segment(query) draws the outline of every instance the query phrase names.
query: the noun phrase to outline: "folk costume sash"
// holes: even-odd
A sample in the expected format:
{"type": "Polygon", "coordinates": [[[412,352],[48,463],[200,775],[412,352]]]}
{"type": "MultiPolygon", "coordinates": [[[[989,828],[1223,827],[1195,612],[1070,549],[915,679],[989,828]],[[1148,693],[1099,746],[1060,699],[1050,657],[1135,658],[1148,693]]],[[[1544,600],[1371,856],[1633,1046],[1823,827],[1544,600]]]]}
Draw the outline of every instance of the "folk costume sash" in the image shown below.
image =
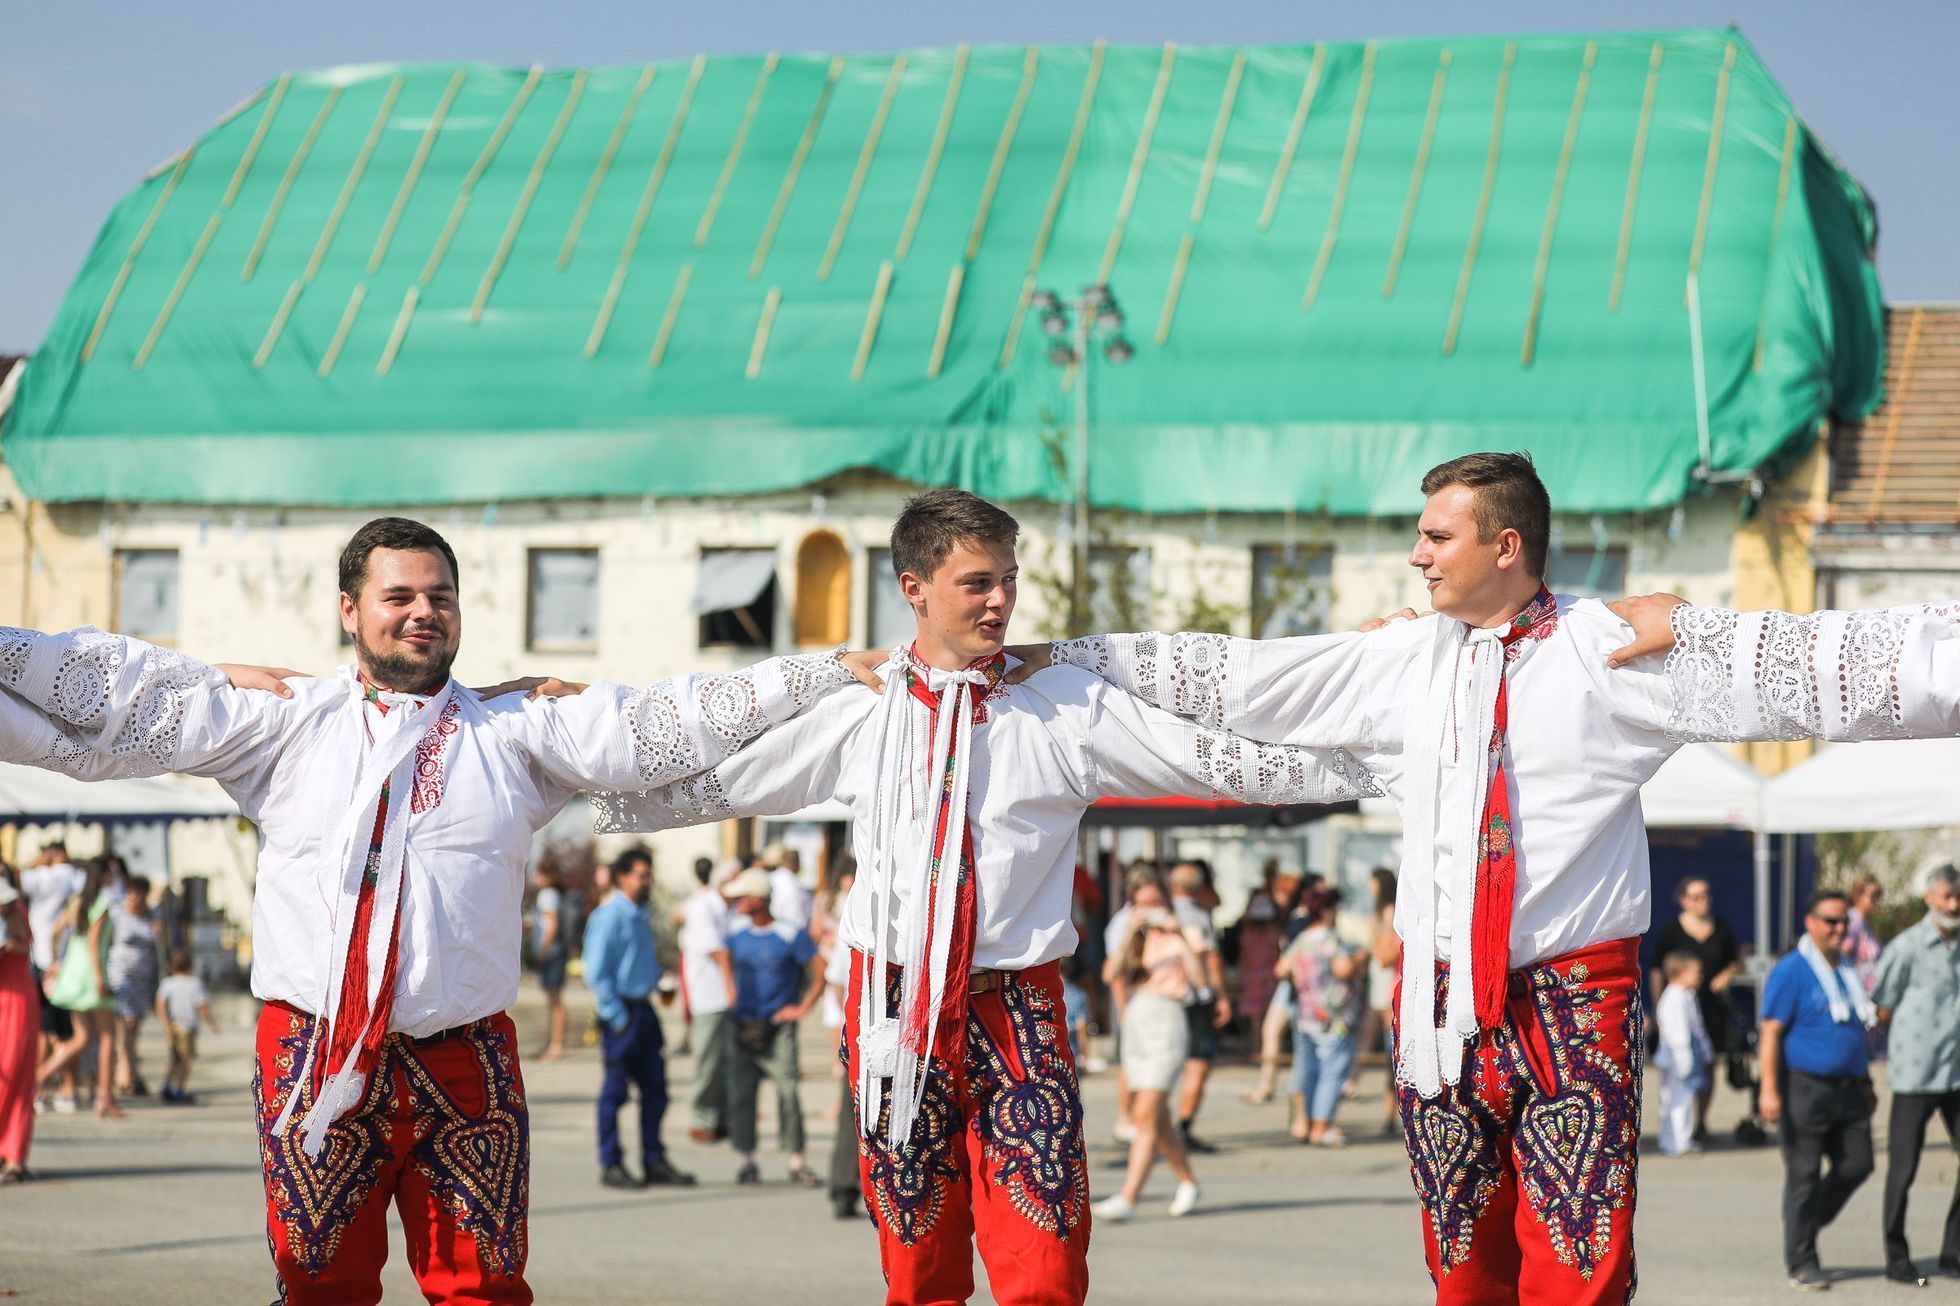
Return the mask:
{"type": "Polygon", "coordinates": [[[1483,630],[1440,616],[1430,654],[1427,688],[1411,705],[1407,755],[1409,770],[1400,926],[1405,948],[1397,1079],[1427,1099],[1460,1077],[1465,1044],[1502,1021],[1510,961],[1509,946],[1518,868],[1504,757],[1509,711],[1505,666],[1520,653],[1519,640],[1546,637],[1557,625],[1556,603],[1543,588],[1525,610],[1500,630],[1483,630]],[[1435,994],[1438,925],[1436,910],[1436,832],[1448,826],[1454,852],[1447,873],[1451,914],[1447,965],[1453,976],[1470,976],[1470,982],[1450,984],[1440,1026],[1436,1021],[1435,994]]]}
{"type": "Polygon", "coordinates": [[[859,827],[860,887],[870,893],[875,942],[864,974],[881,977],[896,963],[902,974],[900,1006],[895,1016],[886,1009],[882,982],[860,985],[858,1104],[863,1135],[876,1133],[886,1092],[891,1096],[885,1141],[902,1148],[913,1131],[931,1055],[952,1055],[964,1037],[968,976],[972,963],[976,917],[974,858],[967,813],[973,726],[985,720],[984,699],[1004,673],[1005,659],[999,654],[954,672],[930,668],[911,650],[899,649],[884,669],[887,684],[882,700],[873,820],[859,827]]]}
{"type": "MultiPolygon", "coordinates": [[[[322,1039],[327,1047],[320,1089],[301,1122],[303,1151],[316,1160],[322,1152],[330,1123],[359,1104],[379,1054],[393,1008],[408,827],[412,809],[418,744],[439,725],[457,687],[452,679],[421,711],[393,710],[363,678],[348,677],[351,705],[365,716],[370,742],[357,764],[347,812],[329,843],[342,870],[336,894],[323,993],[301,1083],[311,1082],[322,1039]]],[[[273,1124],[274,1134],[284,1133],[301,1095],[296,1088],[273,1124]]]]}

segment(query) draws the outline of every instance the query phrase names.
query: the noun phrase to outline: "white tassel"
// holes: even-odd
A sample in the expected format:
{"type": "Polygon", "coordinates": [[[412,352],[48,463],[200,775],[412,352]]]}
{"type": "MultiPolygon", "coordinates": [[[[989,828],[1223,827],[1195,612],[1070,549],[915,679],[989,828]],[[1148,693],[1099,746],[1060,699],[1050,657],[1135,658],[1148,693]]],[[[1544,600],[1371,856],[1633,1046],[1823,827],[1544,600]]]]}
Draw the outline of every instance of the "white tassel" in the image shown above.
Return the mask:
{"type": "Polygon", "coordinates": [[[323,1086],[321,1093],[301,1121],[302,1149],[310,1159],[318,1160],[325,1147],[327,1132],[333,1121],[358,1106],[366,1086],[366,1077],[357,1067],[355,1060],[351,1058],[323,1086]]]}

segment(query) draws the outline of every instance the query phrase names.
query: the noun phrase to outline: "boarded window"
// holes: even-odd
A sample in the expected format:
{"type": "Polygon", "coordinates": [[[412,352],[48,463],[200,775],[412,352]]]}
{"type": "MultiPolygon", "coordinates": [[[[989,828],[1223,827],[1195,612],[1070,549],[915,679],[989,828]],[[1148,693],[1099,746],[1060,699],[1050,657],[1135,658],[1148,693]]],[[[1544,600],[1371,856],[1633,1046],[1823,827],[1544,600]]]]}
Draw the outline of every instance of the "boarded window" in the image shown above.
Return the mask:
{"type": "Polygon", "coordinates": [[[598,644],[599,552],[594,549],[530,549],[529,553],[529,603],[526,646],[533,651],[592,651],[598,644]]]}
{"type": "Polygon", "coordinates": [[[167,645],[177,640],[180,562],[177,550],[118,550],[115,555],[115,627],[120,633],[167,645]]]}
{"type": "Polygon", "coordinates": [[[797,554],[797,585],[794,612],[794,640],[800,645],[835,646],[849,641],[851,558],[841,539],[829,531],[815,531],[802,541],[797,554]]]}
{"type": "Polygon", "coordinates": [[[1324,546],[1260,545],[1253,547],[1251,611],[1253,637],[1262,639],[1281,638],[1327,633],[1331,626],[1332,550],[1324,546]]]}
{"type": "Polygon", "coordinates": [[[909,646],[915,637],[917,626],[914,612],[904,596],[892,567],[890,549],[875,548],[868,551],[868,578],[869,606],[867,625],[869,646],[874,649],[888,650],[904,645],[909,646]]]}
{"type": "Polygon", "coordinates": [[[703,549],[692,608],[699,618],[699,642],[701,646],[722,645],[764,649],[772,647],[777,595],[775,550],[768,548],[703,549]]]}
{"type": "Polygon", "coordinates": [[[1550,555],[1547,566],[1546,587],[1555,594],[1612,599],[1620,598],[1626,593],[1627,552],[1624,547],[1613,546],[1602,549],[1588,548],[1557,550],[1550,555]]]}

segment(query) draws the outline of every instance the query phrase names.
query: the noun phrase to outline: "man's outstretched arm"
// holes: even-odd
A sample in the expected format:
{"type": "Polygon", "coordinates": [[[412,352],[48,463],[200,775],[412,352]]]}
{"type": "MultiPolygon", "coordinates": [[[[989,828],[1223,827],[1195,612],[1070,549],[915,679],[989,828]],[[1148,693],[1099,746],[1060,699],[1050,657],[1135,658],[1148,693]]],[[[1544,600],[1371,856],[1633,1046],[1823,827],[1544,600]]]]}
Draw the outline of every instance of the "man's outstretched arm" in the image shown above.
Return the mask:
{"type": "Polygon", "coordinates": [[[1401,703],[1431,641],[1425,623],[1395,621],[1380,632],[1256,640],[1206,633],[1100,635],[1048,645],[1046,661],[1085,669],[1147,703],[1195,723],[1272,744],[1373,753],[1398,751],[1401,744],[1401,703]]]}
{"type": "Polygon", "coordinates": [[[1666,664],[1673,709],[1667,725],[1670,735],[1687,740],[1763,741],[1814,738],[1843,742],[1887,738],[1952,737],[1960,734],[1960,602],[1800,615],[1776,611],[1744,612],[1682,604],[1670,612],[1675,644],[1666,664]]]}
{"type": "MultiPolygon", "coordinates": [[[[1342,802],[1384,792],[1379,781],[1359,759],[1344,749],[1318,749],[1263,743],[1221,730],[1205,728],[1111,687],[1099,686],[1083,706],[1091,797],[1137,798],[1168,796],[1227,799],[1250,804],[1274,806],[1342,802]]],[[[1057,705],[1069,705],[1066,694],[1057,705]]]]}
{"type": "Polygon", "coordinates": [[[207,776],[249,789],[272,768],[271,753],[289,706],[277,697],[232,689],[216,667],[139,640],[86,627],[54,634],[0,627],[0,687],[39,718],[40,726],[18,711],[0,714],[1,747],[9,759],[90,779],[154,775],[175,771],[207,776]]]}
{"type": "Polygon", "coordinates": [[[588,791],[599,833],[649,832],[740,817],[787,814],[830,797],[861,726],[876,715],[877,701],[871,694],[849,689],[826,697],[798,717],[761,734],[712,767],[663,785],[614,791],[588,791]]]}
{"type": "Polygon", "coordinates": [[[796,717],[837,689],[856,683],[857,676],[832,653],[771,658],[733,674],[684,674],[639,689],[614,683],[593,684],[574,696],[523,699],[498,715],[506,735],[533,759],[548,778],[565,790],[650,791],[708,770],[770,730],[796,717]]]}

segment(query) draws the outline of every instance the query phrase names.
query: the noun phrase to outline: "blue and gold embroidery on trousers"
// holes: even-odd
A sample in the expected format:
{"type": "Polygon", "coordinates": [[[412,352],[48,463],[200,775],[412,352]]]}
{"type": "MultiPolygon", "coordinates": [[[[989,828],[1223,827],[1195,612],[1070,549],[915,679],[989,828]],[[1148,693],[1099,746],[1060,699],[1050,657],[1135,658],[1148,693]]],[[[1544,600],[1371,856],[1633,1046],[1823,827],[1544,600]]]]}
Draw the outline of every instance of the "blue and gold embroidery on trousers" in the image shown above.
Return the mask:
{"type": "MultiPolygon", "coordinates": [[[[884,1141],[885,1109],[877,1132],[862,1140],[868,1203],[873,1220],[909,1247],[931,1234],[951,1201],[968,1201],[969,1167],[977,1167],[1026,1223],[1063,1241],[1079,1235],[1085,1223],[1088,1188],[1080,1096],[1057,1003],[1043,985],[1008,979],[998,991],[973,996],[968,1009],[963,1061],[957,1068],[937,1056],[930,1060],[919,1114],[908,1144],[895,1149],[884,1141]]],[[[887,984],[888,1009],[897,1012],[899,976],[894,972],[887,984]]]]}
{"type": "MultiPolygon", "coordinates": [[[[1624,1239],[1630,1245],[1641,1103],[1642,1013],[1632,989],[1638,973],[1606,975],[1577,960],[1571,965],[1543,965],[1518,973],[1502,1025],[1472,1046],[1463,1079],[1427,1102],[1403,1085],[1397,1092],[1414,1182],[1430,1226],[1436,1266],[1444,1275],[1472,1260],[1475,1238],[1519,1236],[1482,1221],[1508,1184],[1530,1212],[1544,1246],[1557,1261],[1588,1283],[1624,1239]]],[[[1438,977],[1437,1020],[1446,1002],[1446,977],[1438,977]]]]}

